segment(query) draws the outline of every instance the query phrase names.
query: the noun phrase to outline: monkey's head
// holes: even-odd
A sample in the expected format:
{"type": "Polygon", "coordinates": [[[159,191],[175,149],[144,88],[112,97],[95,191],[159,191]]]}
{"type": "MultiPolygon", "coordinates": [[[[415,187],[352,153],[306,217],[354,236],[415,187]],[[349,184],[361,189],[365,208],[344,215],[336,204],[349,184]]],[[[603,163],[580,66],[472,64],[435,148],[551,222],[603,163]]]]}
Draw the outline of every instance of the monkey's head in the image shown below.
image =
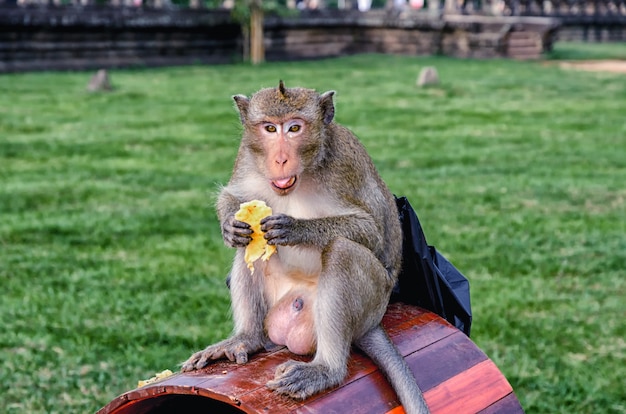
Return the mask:
{"type": "Polygon", "coordinates": [[[302,176],[314,168],[319,167],[324,154],[324,150],[327,137],[326,128],[332,123],[334,116],[333,90],[320,94],[313,90],[301,88],[286,88],[281,80],[277,88],[262,89],[249,98],[242,95],[233,96],[244,128],[242,146],[254,155],[257,167],[267,180],[272,189],[281,195],[286,195],[295,190],[302,176]]]}

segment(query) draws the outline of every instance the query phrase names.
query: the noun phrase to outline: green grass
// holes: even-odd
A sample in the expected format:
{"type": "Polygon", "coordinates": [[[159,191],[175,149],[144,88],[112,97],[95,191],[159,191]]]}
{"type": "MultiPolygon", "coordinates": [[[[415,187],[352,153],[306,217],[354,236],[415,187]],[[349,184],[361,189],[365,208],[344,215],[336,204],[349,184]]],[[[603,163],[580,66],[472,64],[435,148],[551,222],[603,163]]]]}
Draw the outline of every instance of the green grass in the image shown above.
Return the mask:
{"type": "Polygon", "coordinates": [[[548,56],[552,59],[587,60],[590,59],[611,59],[626,60],[626,44],[622,43],[598,43],[576,42],[556,42],[552,51],[548,56]]]}
{"type": "MultiPolygon", "coordinates": [[[[626,341],[626,76],[616,74],[569,71],[541,64],[499,60],[485,61],[367,55],[312,62],[113,71],[114,93],[90,94],[84,90],[91,73],[41,73],[0,76],[0,323],[0,380],[4,409],[9,413],[90,413],[159,370],[176,368],[190,353],[227,335],[231,328],[228,293],[224,281],[233,252],[223,246],[212,205],[218,184],[227,182],[238,143],[239,125],[229,96],[275,85],[281,77],[287,84],[337,90],[337,120],[353,129],[364,142],[394,193],[408,196],[420,216],[428,239],[471,279],[474,320],[472,339],[500,366],[528,413],[626,413],[626,341]],[[438,67],[442,85],[421,90],[414,86],[418,71],[427,64],[438,67]]],[[[610,50],[623,54],[623,44],[610,50]]]]}

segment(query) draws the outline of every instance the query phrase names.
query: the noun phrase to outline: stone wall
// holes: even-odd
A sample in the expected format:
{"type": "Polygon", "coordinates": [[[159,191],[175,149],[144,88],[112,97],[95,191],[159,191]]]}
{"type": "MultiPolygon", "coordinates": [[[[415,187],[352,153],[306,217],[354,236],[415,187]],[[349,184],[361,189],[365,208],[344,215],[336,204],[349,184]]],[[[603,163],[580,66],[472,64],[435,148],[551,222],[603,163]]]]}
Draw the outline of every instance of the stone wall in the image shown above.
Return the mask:
{"type": "MultiPolygon", "coordinates": [[[[39,70],[74,70],[117,67],[225,63],[240,60],[242,53],[242,39],[240,26],[232,21],[228,11],[190,10],[163,10],[128,8],[66,7],[38,7],[29,8],[0,6],[0,72],[39,70]]],[[[391,13],[381,10],[366,12],[325,10],[304,13],[296,17],[267,16],[265,23],[265,44],[267,60],[292,60],[339,56],[360,53],[386,53],[410,55],[427,55],[440,54],[460,57],[491,58],[495,57],[538,58],[544,50],[550,50],[559,22],[548,18],[528,17],[445,16],[414,12],[391,13]]]]}
{"type": "Polygon", "coordinates": [[[594,42],[626,42],[626,16],[618,16],[597,18],[593,16],[588,16],[585,18],[562,18],[562,25],[557,36],[557,40],[562,41],[594,42]]]}
{"type": "Polygon", "coordinates": [[[383,11],[373,11],[366,13],[338,16],[334,14],[321,12],[307,15],[305,19],[268,18],[266,24],[266,50],[268,60],[285,60],[362,53],[382,53],[412,55],[433,55],[437,54],[467,58],[494,58],[498,57],[521,58],[539,58],[542,52],[550,49],[559,25],[557,20],[535,17],[498,17],[453,15],[447,16],[431,15],[424,13],[407,13],[391,15],[383,11]]]}
{"type": "Polygon", "coordinates": [[[187,9],[169,13],[161,10],[117,7],[0,7],[0,72],[39,70],[75,70],[114,67],[176,65],[199,63],[221,63],[230,62],[241,53],[240,26],[231,20],[229,11],[200,12],[187,9]]]}

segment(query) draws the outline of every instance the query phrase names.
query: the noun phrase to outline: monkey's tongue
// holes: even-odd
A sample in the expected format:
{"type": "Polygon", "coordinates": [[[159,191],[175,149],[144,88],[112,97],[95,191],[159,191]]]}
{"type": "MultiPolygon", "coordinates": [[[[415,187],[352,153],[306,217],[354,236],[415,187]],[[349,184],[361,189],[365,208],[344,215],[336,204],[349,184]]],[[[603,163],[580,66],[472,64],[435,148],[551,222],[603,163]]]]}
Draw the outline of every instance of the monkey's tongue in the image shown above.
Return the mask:
{"type": "Polygon", "coordinates": [[[272,181],[272,184],[278,188],[282,189],[286,189],[289,188],[295,184],[296,179],[295,175],[291,177],[272,181]]]}

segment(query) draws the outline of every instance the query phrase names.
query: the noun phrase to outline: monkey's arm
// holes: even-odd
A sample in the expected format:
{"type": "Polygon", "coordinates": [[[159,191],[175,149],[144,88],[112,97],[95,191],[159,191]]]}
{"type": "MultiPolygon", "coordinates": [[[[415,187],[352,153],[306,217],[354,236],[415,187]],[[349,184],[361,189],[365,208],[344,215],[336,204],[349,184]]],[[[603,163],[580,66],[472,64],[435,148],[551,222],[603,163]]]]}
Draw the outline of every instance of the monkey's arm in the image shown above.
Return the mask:
{"type": "Polygon", "coordinates": [[[364,212],[356,212],[350,214],[335,216],[310,219],[298,219],[284,214],[274,215],[261,220],[261,230],[265,232],[265,237],[270,245],[306,245],[318,247],[322,249],[339,236],[344,237],[362,245],[376,252],[380,247],[381,241],[380,232],[372,216],[364,212]]]}
{"type": "Polygon", "coordinates": [[[253,231],[249,224],[235,219],[235,214],[239,209],[241,202],[238,198],[229,193],[226,189],[222,189],[219,196],[216,207],[219,220],[220,220],[222,234],[225,244],[231,247],[246,247],[250,242],[253,231]]]}

